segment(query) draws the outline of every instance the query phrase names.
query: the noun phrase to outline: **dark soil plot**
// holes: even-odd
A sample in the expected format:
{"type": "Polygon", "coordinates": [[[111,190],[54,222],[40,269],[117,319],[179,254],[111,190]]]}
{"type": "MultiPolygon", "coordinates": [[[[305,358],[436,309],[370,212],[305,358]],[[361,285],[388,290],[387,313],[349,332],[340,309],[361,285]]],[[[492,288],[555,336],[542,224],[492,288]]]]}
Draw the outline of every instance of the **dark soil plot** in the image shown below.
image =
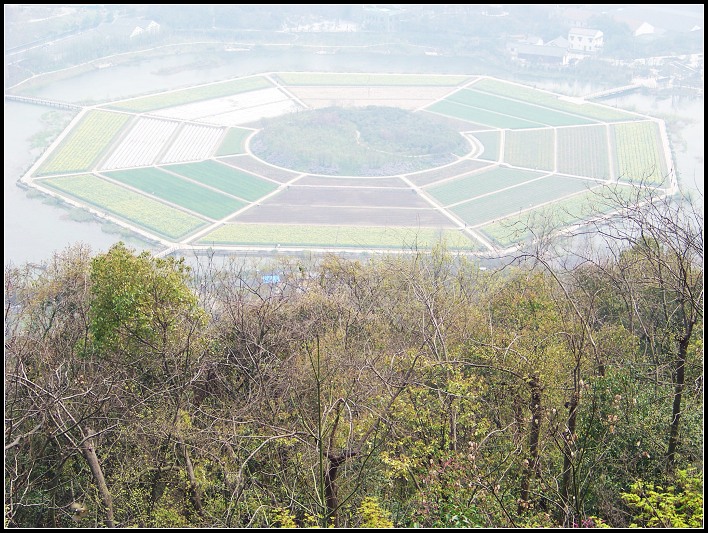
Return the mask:
{"type": "Polygon", "coordinates": [[[316,207],[273,205],[260,205],[251,208],[238,215],[229,221],[234,222],[272,223],[291,224],[316,224],[368,226],[394,226],[448,228],[457,227],[450,219],[437,210],[433,209],[388,208],[342,207],[316,207]]]}
{"type": "Polygon", "coordinates": [[[412,189],[357,188],[327,187],[301,187],[293,185],[267,199],[262,205],[301,206],[332,206],[353,207],[430,208],[430,204],[421,197],[412,189]]]}
{"type": "Polygon", "coordinates": [[[297,186],[320,186],[343,187],[392,187],[409,189],[409,186],[399,178],[395,177],[373,177],[369,178],[361,177],[318,176],[310,175],[302,178],[297,181],[297,186]]]}
{"type": "Polygon", "coordinates": [[[300,174],[300,173],[279,168],[268,164],[249,156],[235,156],[231,157],[218,158],[220,161],[229,165],[281,183],[287,182],[293,179],[300,174]]]}

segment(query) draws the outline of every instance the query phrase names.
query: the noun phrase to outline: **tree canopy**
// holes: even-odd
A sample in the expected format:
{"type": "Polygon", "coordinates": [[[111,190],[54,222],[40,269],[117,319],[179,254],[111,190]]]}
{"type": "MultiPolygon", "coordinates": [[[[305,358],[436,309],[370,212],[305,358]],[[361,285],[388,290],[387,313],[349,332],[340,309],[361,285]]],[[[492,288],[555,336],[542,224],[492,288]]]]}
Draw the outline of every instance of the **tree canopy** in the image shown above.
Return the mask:
{"type": "Polygon", "coordinates": [[[119,244],[99,255],[80,245],[60,251],[46,265],[7,265],[5,275],[5,524],[12,527],[392,527],[510,527],[689,526],[702,525],[703,377],[702,211],[696,204],[665,198],[640,206],[625,202],[614,217],[597,218],[597,226],[570,236],[583,243],[558,254],[561,241],[540,239],[500,269],[480,269],[474,260],[439,247],[431,251],[359,260],[330,255],[309,261],[293,256],[261,263],[234,256],[219,264],[202,257],[191,269],[184,258],[157,258],[119,244]],[[279,273],[278,283],[264,283],[260,270],[279,273]]]}

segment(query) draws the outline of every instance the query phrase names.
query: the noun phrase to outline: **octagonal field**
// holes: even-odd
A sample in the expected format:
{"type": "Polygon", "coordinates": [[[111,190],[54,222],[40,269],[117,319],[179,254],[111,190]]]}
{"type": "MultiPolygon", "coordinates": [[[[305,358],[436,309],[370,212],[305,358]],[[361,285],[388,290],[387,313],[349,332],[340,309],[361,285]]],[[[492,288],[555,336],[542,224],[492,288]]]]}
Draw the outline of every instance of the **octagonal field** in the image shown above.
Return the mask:
{"type": "Polygon", "coordinates": [[[622,189],[637,184],[669,191],[673,188],[671,156],[663,122],[654,118],[497,79],[478,76],[315,73],[269,73],[83,108],[70,125],[23,179],[31,185],[175,249],[402,250],[429,248],[444,238],[448,248],[476,253],[497,252],[528,236],[518,230],[519,222],[552,215],[558,225],[574,225],[587,217],[594,193],[609,187],[622,189]],[[412,164],[400,171],[394,164],[379,172],[339,175],[290,168],[257,158],[251,151],[251,140],[277,117],[331,108],[404,108],[415,120],[404,123],[419,138],[437,120],[465,140],[463,149],[449,154],[442,165],[416,170],[412,164]]]}

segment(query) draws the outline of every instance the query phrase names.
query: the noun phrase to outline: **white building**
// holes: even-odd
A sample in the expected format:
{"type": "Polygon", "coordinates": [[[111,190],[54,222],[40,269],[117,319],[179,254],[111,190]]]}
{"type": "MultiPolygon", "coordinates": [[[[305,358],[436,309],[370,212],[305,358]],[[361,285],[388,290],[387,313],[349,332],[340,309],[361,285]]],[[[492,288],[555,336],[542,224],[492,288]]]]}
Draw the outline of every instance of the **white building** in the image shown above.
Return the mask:
{"type": "Polygon", "coordinates": [[[632,32],[632,35],[635,37],[642,35],[647,35],[655,33],[655,27],[648,23],[643,21],[633,20],[625,20],[624,22],[627,24],[632,32]]]}
{"type": "Polygon", "coordinates": [[[603,46],[604,42],[603,37],[603,32],[597,29],[581,28],[571,28],[568,34],[569,50],[572,51],[591,53],[599,51],[603,46]]]}

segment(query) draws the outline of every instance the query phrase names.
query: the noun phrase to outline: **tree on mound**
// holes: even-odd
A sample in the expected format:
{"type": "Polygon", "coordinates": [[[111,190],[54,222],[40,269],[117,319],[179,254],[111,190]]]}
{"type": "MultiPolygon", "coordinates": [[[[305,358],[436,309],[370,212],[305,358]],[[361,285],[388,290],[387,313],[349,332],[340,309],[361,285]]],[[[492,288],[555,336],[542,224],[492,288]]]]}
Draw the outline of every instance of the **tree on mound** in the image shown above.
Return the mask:
{"type": "Polygon", "coordinates": [[[444,120],[393,107],[369,106],[365,108],[343,108],[335,107],[296,113],[264,120],[262,130],[252,140],[251,149],[255,156],[273,164],[303,172],[320,174],[380,176],[418,171],[450,163],[470,150],[466,140],[444,120]]]}

